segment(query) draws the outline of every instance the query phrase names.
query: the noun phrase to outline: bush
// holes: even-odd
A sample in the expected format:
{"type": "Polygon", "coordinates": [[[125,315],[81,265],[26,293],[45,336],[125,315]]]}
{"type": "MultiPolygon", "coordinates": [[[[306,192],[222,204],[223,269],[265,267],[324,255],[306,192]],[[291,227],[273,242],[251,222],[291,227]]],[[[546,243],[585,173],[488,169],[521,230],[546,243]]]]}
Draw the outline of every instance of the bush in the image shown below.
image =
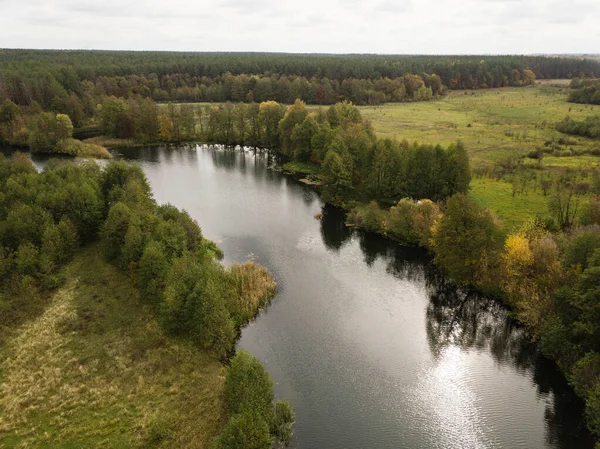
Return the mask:
{"type": "Polygon", "coordinates": [[[271,449],[273,444],[273,440],[269,432],[269,426],[261,416],[251,412],[233,415],[222,430],[221,434],[212,441],[210,445],[210,449],[271,449]]]}
{"type": "Polygon", "coordinates": [[[485,285],[496,270],[494,266],[498,261],[503,242],[499,227],[491,213],[486,209],[482,208],[464,194],[456,194],[449,199],[444,210],[444,214],[432,229],[431,244],[434,250],[436,262],[444,269],[459,283],[475,283],[481,285],[485,285]]]}
{"type": "Polygon", "coordinates": [[[291,406],[287,401],[278,401],[275,403],[274,418],[271,427],[271,433],[275,436],[279,443],[288,446],[291,444],[291,438],[293,434],[292,427],[295,420],[295,416],[291,406]]]}
{"type": "Polygon", "coordinates": [[[596,385],[600,385],[600,354],[593,352],[589,352],[577,362],[573,368],[570,376],[570,380],[575,390],[580,397],[585,398],[591,393],[592,393],[596,385]]]}
{"type": "Polygon", "coordinates": [[[168,271],[169,265],[162,246],[160,242],[153,241],[148,244],[145,249],[139,262],[136,273],[136,280],[139,291],[140,290],[142,298],[154,304],[159,304],[165,287],[165,279],[168,271]]]}
{"type": "Polygon", "coordinates": [[[246,449],[250,448],[265,449],[273,447],[273,438],[280,444],[287,446],[291,445],[292,429],[294,421],[294,413],[289,403],[279,401],[273,407],[273,383],[259,361],[245,351],[239,351],[233,358],[227,371],[225,392],[228,411],[231,417],[220,435],[213,440],[210,446],[213,449],[246,449]]]}
{"type": "Polygon", "coordinates": [[[95,144],[85,143],[79,140],[71,138],[66,138],[58,141],[55,148],[56,152],[79,157],[93,157],[101,159],[110,159],[110,154],[106,148],[100,145],[95,144]]]}
{"type": "Polygon", "coordinates": [[[264,368],[258,360],[245,351],[238,351],[231,361],[230,367],[228,368],[226,382],[226,396],[227,406],[230,413],[235,414],[247,412],[251,413],[255,413],[263,418],[267,422],[271,422],[271,418],[273,414],[273,384],[264,368]]]}

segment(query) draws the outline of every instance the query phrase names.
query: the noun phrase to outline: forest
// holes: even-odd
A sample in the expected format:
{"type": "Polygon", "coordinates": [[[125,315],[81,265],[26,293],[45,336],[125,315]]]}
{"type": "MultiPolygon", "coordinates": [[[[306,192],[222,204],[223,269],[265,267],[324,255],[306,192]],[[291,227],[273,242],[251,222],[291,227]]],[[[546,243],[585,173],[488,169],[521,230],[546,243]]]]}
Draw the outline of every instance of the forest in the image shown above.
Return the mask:
{"type": "Polygon", "coordinates": [[[37,103],[44,109],[69,114],[74,121],[74,108],[78,113],[97,104],[97,97],[112,95],[125,98],[140,96],[158,101],[189,102],[259,102],[272,100],[289,104],[298,98],[310,104],[330,104],[345,100],[360,104],[429,100],[443,94],[446,89],[470,89],[530,85],[535,79],[585,77],[600,76],[600,62],[591,59],[521,56],[393,56],[363,55],[305,55],[242,53],[202,53],[16,50],[0,50],[0,103],[7,98],[21,106],[37,103]]]}
{"type": "MultiPolygon", "coordinates": [[[[224,361],[232,356],[240,327],[252,319],[274,294],[276,285],[270,273],[252,261],[224,268],[219,262],[220,251],[214,243],[204,238],[198,225],[187,213],[168,204],[159,206],[154,200],[145,176],[140,168],[123,162],[112,162],[103,169],[93,162],[82,165],[53,161],[39,174],[25,155],[15,152],[10,159],[0,156],[0,337],[8,334],[44,304],[48,294],[60,288],[66,281],[62,268],[85,246],[99,241],[104,249],[106,259],[131,278],[145,304],[152,309],[167,334],[187,341],[224,361]]],[[[238,353],[232,360],[226,379],[227,409],[231,421],[213,443],[214,448],[252,447],[270,448],[274,439],[289,445],[293,413],[288,403],[273,401],[272,383],[259,362],[248,354],[238,353]]]]}

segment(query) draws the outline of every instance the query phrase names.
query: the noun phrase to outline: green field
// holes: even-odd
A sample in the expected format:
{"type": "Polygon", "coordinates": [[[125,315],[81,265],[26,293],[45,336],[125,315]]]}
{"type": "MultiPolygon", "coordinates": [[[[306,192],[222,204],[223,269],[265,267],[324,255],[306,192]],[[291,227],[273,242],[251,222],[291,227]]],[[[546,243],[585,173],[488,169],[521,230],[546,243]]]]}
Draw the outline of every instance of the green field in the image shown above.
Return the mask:
{"type": "MultiPolygon", "coordinates": [[[[567,89],[555,87],[545,84],[538,84],[534,87],[492,89],[488,90],[452,92],[444,98],[436,101],[412,103],[391,103],[380,106],[360,107],[363,117],[371,121],[376,132],[380,136],[443,145],[462,140],[471,156],[472,163],[475,168],[490,166],[511,156],[520,156],[543,146],[545,141],[558,138],[563,135],[554,129],[554,124],[569,115],[577,120],[593,114],[600,114],[600,107],[567,103],[566,98],[567,89]]],[[[578,157],[568,158],[553,158],[544,162],[547,167],[562,166],[577,164],[578,157]]],[[[576,149],[600,147],[600,142],[584,138],[574,137],[576,149]]],[[[600,158],[594,158],[593,162],[598,166],[600,158]]]]}
{"type": "Polygon", "coordinates": [[[226,417],[224,401],[224,368],[218,361],[187,343],[178,341],[164,334],[152,312],[140,300],[131,280],[103,259],[101,246],[93,245],[80,253],[64,270],[67,283],[50,298],[43,313],[23,324],[0,348],[0,448],[76,448],[91,447],[114,448],[150,447],[203,448],[224,424],[226,417]]]}
{"type": "MultiPolygon", "coordinates": [[[[548,80],[527,88],[508,88],[474,91],[452,92],[444,98],[436,101],[413,103],[394,103],[372,107],[361,107],[362,116],[370,120],[378,136],[435,144],[447,145],[458,140],[463,141],[470,156],[475,173],[492,170],[498,163],[512,158],[516,159],[538,149],[543,149],[545,142],[558,139],[565,136],[554,129],[554,124],[568,115],[578,120],[600,112],[600,107],[566,102],[567,91],[564,80],[548,80]]],[[[535,185],[535,181],[525,194],[514,195],[510,178],[499,180],[485,176],[476,176],[471,185],[471,196],[480,204],[493,210],[508,230],[537,215],[546,215],[548,199],[535,185]]],[[[531,172],[535,177],[549,176],[555,178],[566,170],[579,170],[584,176],[600,166],[600,157],[587,154],[563,157],[545,154],[540,166],[537,160],[527,158],[523,159],[525,166],[536,167],[531,172]]],[[[569,136],[570,142],[564,148],[572,148],[577,152],[583,152],[600,147],[600,141],[579,137],[569,136]]]]}
{"type": "Polygon", "coordinates": [[[530,191],[526,194],[512,196],[512,183],[496,180],[484,177],[477,177],[472,180],[470,196],[479,204],[490,209],[501,219],[504,229],[511,230],[529,219],[539,216],[543,216],[547,214],[547,210],[548,196],[544,196],[541,191],[530,191]]]}

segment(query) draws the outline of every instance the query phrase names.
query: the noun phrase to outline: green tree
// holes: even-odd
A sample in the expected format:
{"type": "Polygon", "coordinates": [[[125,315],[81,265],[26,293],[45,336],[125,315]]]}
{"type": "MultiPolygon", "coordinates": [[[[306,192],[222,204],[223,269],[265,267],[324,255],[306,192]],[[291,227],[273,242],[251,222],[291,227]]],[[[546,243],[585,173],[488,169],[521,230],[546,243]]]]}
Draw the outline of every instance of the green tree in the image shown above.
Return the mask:
{"type": "Polygon", "coordinates": [[[264,148],[275,149],[280,148],[279,123],[283,117],[284,113],[284,108],[276,102],[272,101],[268,101],[260,104],[259,109],[259,117],[262,139],[261,144],[264,148]]]}
{"type": "Polygon", "coordinates": [[[32,151],[37,152],[51,152],[55,150],[58,142],[72,137],[73,130],[73,126],[69,117],[64,114],[56,114],[49,112],[39,114],[32,122],[29,137],[29,145],[32,151]]]}
{"type": "Polygon", "coordinates": [[[106,255],[109,260],[116,260],[121,256],[123,247],[125,243],[125,238],[131,224],[135,223],[135,216],[133,211],[126,205],[119,202],[110,208],[107,219],[102,227],[102,237],[106,240],[105,249],[106,255]]]}
{"type": "Polygon", "coordinates": [[[3,103],[0,106],[0,124],[10,124],[21,114],[21,110],[18,105],[17,105],[9,99],[5,99],[3,103]]]}
{"type": "Polygon", "coordinates": [[[311,158],[313,139],[319,130],[319,126],[313,113],[306,116],[303,122],[294,126],[292,133],[292,140],[294,149],[293,153],[294,160],[307,161],[311,158]]]}
{"type": "Polygon", "coordinates": [[[136,273],[136,282],[143,298],[148,301],[155,304],[159,304],[165,287],[165,281],[168,271],[169,265],[162,246],[160,242],[152,241],[146,247],[139,262],[136,273]]]}
{"type": "Polygon", "coordinates": [[[444,209],[444,215],[433,227],[431,243],[434,250],[436,262],[447,271],[454,280],[461,283],[473,283],[486,284],[492,274],[494,265],[499,260],[501,248],[503,243],[501,233],[492,214],[486,209],[482,208],[464,194],[460,193],[449,198],[444,209]]]}
{"type": "Polygon", "coordinates": [[[341,156],[337,151],[330,150],[326,155],[323,164],[322,173],[324,184],[323,197],[325,201],[338,205],[343,204],[348,200],[353,188],[352,178],[353,166],[352,160],[346,149],[341,156]]]}
{"type": "Polygon", "coordinates": [[[20,244],[15,254],[14,264],[18,273],[23,276],[36,276],[39,271],[39,251],[37,247],[29,242],[20,244]]]}
{"type": "Polygon", "coordinates": [[[260,362],[255,357],[244,351],[238,351],[231,361],[231,363],[227,371],[226,384],[226,396],[227,406],[230,413],[235,414],[248,412],[254,413],[263,418],[266,422],[270,422],[273,414],[273,384],[268,374],[260,362]]]}
{"type": "Polygon", "coordinates": [[[463,143],[459,141],[457,144],[450,145],[448,152],[447,164],[444,168],[445,173],[446,187],[445,195],[452,195],[456,193],[466,193],[468,192],[472,176],[471,173],[469,158],[463,143]]]}
{"type": "Polygon", "coordinates": [[[296,148],[297,142],[293,137],[294,128],[298,125],[302,124],[308,114],[306,106],[304,102],[298,99],[297,98],[293,105],[289,106],[283,117],[279,123],[279,133],[281,141],[281,149],[283,153],[289,156],[293,156],[296,148]]]}
{"type": "Polygon", "coordinates": [[[279,443],[285,446],[291,445],[291,440],[293,433],[293,425],[295,421],[295,416],[291,405],[286,401],[276,401],[274,408],[274,417],[271,426],[271,434],[274,435],[279,443]]]}
{"type": "Polygon", "coordinates": [[[100,125],[104,134],[114,137],[125,137],[125,121],[124,119],[128,111],[127,103],[122,99],[117,98],[113,96],[103,98],[105,99],[98,108],[98,113],[100,120],[100,125]]]}
{"type": "Polygon", "coordinates": [[[233,415],[229,420],[223,429],[220,435],[213,440],[210,445],[210,449],[271,449],[273,445],[273,440],[269,432],[269,426],[261,416],[255,413],[249,412],[233,415]]]}

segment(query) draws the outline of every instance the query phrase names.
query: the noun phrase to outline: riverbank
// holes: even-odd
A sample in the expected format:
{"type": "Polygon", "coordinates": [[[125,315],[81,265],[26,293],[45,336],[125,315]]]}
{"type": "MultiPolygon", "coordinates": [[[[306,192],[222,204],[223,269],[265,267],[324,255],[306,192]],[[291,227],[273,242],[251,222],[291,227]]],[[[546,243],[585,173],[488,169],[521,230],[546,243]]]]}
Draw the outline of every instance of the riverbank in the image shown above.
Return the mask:
{"type": "Polygon", "coordinates": [[[244,327],[237,347],[257,356],[273,379],[276,396],[292,401],[297,418],[294,441],[297,447],[398,448],[397,434],[402,433],[406,447],[471,447],[477,441],[486,446],[567,449],[576,441],[579,448],[590,448],[581,419],[581,408],[563,379],[531,346],[526,330],[507,318],[508,312],[496,302],[474,295],[464,296],[465,289],[458,287],[427,262],[422,252],[390,243],[376,235],[348,230],[338,209],[323,205],[316,192],[271,168],[275,157],[264,152],[220,150],[209,147],[161,147],[119,152],[115,157],[134,161],[144,170],[157,201],[183,208],[202,224],[203,235],[218,243],[224,254],[224,265],[245,261],[249,256],[272,272],[279,285],[276,300],[249,325],[244,327]],[[316,213],[323,212],[322,220],[315,220],[316,213]],[[445,426],[436,425],[441,418],[445,426]]]}
{"type": "MultiPolygon", "coordinates": [[[[2,204],[9,213],[2,225],[0,311],[0,447],[68,447],[75,445],[121,447],[204,447],[236,412],[237,398],[241,403],[248,398],[239,395],[223,404],[223,365],[234,354],[241,327],[258,314],[276,292],[276,281],[267,269],[250,261],[224,267],[218,260],[222,253],[211,240],[205,239],[196,221],[170,204],[158,205],[140,168],[123,162],[112,162],[102,169],[94,164],[49,164],[39,172],[23,153],[16,153],[8,160],[0,156],[2,194],[18,184],[27,200],[4,200],[2,204]],[[14,217],[23,212],[36,224],[25,232],[14,217]],[[51,190],[43,207],[29,205],[51,190]],[[58,225],[49,211],[60,214],[58,225]],[[74,197],[79,207],[72,207],[74,197]]],[[[265,432],[264,439],[289,436],[293,413],[287,406],[287,420],[277,429],[265,432]]],[[[274,398],[265,398],[269,406],[274,398]]],[[[252,432],[245,426],[242,433],[252,432]]]]}
{"type": "MultiPolygon", "coordinates": [[[[560,320],[564,319],[552,304],[560,289],[570,281],[573,286],[570,295],[586,294],[585,285],[577,287],[582,268],[598,266],[591,258],[598,232],[593,228],[567,233],[550,233],[541,222],[533,222],[517,231],[501,227],[494,216],[466,196],[460,194],[452,197],[443,206],[427,200],[415,201],[405,198],[389,209],[382,209],[376,202],[343,204],[347,214],[346,225],[381,235],[396,242],[423,247],[430,253],[435,263],[460,284],[465,284],[497,301],[510,310],[512,315],[527,329],[544,355],[554,361],[577,394],[587,405],[588,429],[599,434],[594,417],[597,411],[592,380],[584,374],[593,362],[594,351],[585,356],[573,345],[570,353],[565,353],[562,346],[571,344],[566,326],[560,320]],[[580,251],[580,247],[588,247],[588,255],[574,256],[572,251],[580,251]],[[557,336],[557,326],[564,333],[557,336]]],[[[590,268],[590,272],[582,277],[587,280],[595,268],[590,268]]]]}
{"type": "Polygon", "coordinates": [[[68,280],[48,301],[43,313],[21,326],[0,349],[1,371],[0,420],[0,447],[69,447],[73,446],[203,448],[223,428],[227,415],[224,398],[225,372],[223,365],[206,351],[200,350],[192,344],[165,334],[152,311],[143,301],[130,278],[104,260],[102,249],[98,243],[81,250],[61,273],[68,280]]]}

